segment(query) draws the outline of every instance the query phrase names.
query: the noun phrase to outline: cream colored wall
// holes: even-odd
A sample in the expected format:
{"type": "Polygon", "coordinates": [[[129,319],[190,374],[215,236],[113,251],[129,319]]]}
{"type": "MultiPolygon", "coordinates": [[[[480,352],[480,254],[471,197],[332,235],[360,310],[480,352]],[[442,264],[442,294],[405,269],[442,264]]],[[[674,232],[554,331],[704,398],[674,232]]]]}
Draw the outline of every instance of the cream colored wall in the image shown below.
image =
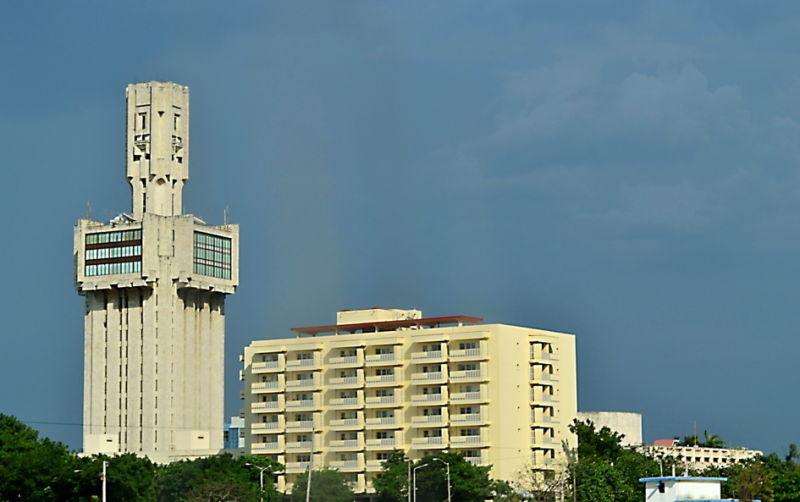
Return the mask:
{"type": "MultiPolygon", "coordinates": [[[[302,350],[313,350],[319,354],[320,366],[314,372],[320,375],[316,389],[321,398],[318,409],[320,419],[314,458],[315,467],[336,466],[340,454],[331,450],[330,442],[339,439],[337,432],[331,430],[330,423],[341,412],[331,407],[330,400],[339,397],[339,391],[330,385],[330,379],[338,376],[338,370],[330,362],[343,349],[357,348],[361,351],[357,368],[366,377],[373,376],[375,367],[365,362],[376,346],[391,345],[397,347],[400,358],[395,368],[402,380],[392,387],[399,403],[393,407],[399,426],[394,428],[397,448],[405,450],[412,460],[420,458],[425,451],[462,450],[451,443],[463,427],[453,425],[443,430],[445,441],[441,448],[415,447],[413,439],[422,435],[422,428],[412,427],[412,417],[421,415],[422,406],[411,402],[414,395],[420,396],[421,385],[413,381],[413,375],[420,372],[424,363],[415,358],[423,344],[447,343],[452,356],[462,341],[476,341],[482,349],[480,359],[463,361],[475,362],[487,378],[482,382],[465,382],[464,385],[479,385],[488,395],[488,403],[468,406],[483,406],[489,420],[481,427],[482,441],[476,449],[482,450],[480,462],[493,465],[492,476],[501,479],[515,480],[520,470],[530,466],[532,453],[547,451],[553,462],[536,466],[541,469],[554,469],[563,457],[560,445],[563,438],[574,446],[576,438],[566,429],[577,412],[574,336],[557,333],[496,324],[382,332],[255,341],[244,350],[245,407],[243,411],[249,428],[246,443],[254,454],[276,455],[279,461],[294,463],[296,453],[286,452],[285,445],[294,441],[294,434],[279,434],[278,450],[270,452],[258,451],[262,435],[253,431],[261,422],[261,413],[254,411],[253,406],[263,394],[253,388],[264,374],[290,375],[279,385],[277,395],[286,395],[286,384],[295,374],[284,369],[291,359],[284,356],[302,350]],[[546,342],[554,353],[547,363],[555,368],[554,377],[548,384],[554,386],[557,400],[548,403],[553,407],[553,420],[545,424],[540,421],[536,424],[539,430],[553,431],[553,443],[534,450],[531,441],[531,341],[546,342]],[[273,373],[256,373],[252,364],[259,364],[262,354],[281,354],[282,361],[273,373]]],[[[357,486],[363,491],[377,470],[371,470],[368,464],[375,459],[375,451],[362,447],[358,454],[358,468],[341,470],[357,479],[357,486]]],[[[302,469],[291,467],[281,481],[288,490],[302,469]]],[[[366,399],[374,396],[374,385],[362,384],[355,389],[366,399]]],[[[354,408],[366,418],[374,417],[374,408],[361,403],[354,408]]],[[[376,431],[362,426],[357,432],[366,441],[374,438],[376,431]]],[[[461,384],[449,377],[448,394],[458,393],[461,384]]],[[[440,364],[450,367],[445,375],[452,374],[459,363],[452,358],[440,364]]],[[[444,413],[452,416],[462,405],[451,402],[444,413]]],[[[276,412],[277,416],[291,420],[294,412],[276,412]]]]}

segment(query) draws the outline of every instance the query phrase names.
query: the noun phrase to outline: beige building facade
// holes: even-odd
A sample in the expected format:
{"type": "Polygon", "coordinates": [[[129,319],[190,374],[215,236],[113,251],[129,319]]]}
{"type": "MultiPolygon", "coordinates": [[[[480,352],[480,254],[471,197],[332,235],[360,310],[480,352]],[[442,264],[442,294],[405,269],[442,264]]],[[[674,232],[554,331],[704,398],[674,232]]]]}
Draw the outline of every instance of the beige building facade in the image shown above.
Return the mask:
{"type": "Polygon", "coordinates": [[[107,223],[81,219],[74,231],[76,289],[85,299],[84,453],[158,452],[161,457],[178,458],[221,449],[223,440],[225,297],[235,292],[238,282],[238,225],[211,226],[190,215],[182,214],[182,189],[188,178],[188,88],[174,83],[152,82],[130,85],[127,89],[127,180],[132,186],[132,214],[122,214],[107,223]]]}
{"type": "Polygon", "coordinates": [[[295,479],[312,464],[313,468],[332,467],[346,474],[357,493],[372,493],[372,478],[381,472],[381,464],[395,448],[403,450],[413,459],[444,451],[459,452],[476,465],[492,465],[493,478],[515,480],[522,469],[555,469],[563,460],[562,439],[574,447],[576,440],[567,428],[577,414],[575,340],[573,335],[499,324],[479,324],[482,319],[464,316],[424,318],[420,311],[371,309],[339,312],[336,325],[292,329],[296,337],[258,341],[245,348],[243,370],[247,447],[251,454],[270,456],[286,465],[285,473],[278,478],[278,489],[289,492],[295,479]]]}

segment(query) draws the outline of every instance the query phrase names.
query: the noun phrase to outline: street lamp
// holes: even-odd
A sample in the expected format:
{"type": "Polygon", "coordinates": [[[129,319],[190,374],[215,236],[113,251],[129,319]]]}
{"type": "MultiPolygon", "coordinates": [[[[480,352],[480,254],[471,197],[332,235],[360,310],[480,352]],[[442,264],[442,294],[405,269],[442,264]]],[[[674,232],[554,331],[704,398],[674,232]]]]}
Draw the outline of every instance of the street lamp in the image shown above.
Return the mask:
{"type": "Polygon", "coordinates": [[[254,467],[260,471],[260,480],[261,498],[261,502],[263,502],[264,486],[264,482],[263,475],[264,471],[269,469],[272,467],[270,466],[264,467],[262,468],[256,465],[250,463],[246,463],[245,466],[247,466],[254,467]]]}
{"type": "Polygon", "coordinates": [[[416,479],[416,471],[421,468],[426,466],[429,464],[423,464],[419,466],[418,466],[413,469],[413,502],[416,502],[417,498],[416,479]]]}
{"type": "Polygon", "coordinates": [[[451,502],[451,493],[450,472],[450,468],[449,463],[437,457],[436,457],[432,460],[438,461],[446,465],[447,469],[447,485],[448,497],[446,501],[451,502]]]}

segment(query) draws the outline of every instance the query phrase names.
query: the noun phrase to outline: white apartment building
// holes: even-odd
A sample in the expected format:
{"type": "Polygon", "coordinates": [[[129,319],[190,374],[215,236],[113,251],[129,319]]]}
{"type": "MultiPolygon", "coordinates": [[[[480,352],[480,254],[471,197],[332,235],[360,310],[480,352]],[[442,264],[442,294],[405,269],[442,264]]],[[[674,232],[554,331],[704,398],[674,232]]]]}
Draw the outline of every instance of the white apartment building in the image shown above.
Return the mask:
{"type": "Polygon", "coordinates": [[[332,467],[346,473],[357,493],[370,493],[372,480],[394,448],[403,450],[413,459],[445,450],[460,452],[475,465],[492,465],[492,478],[514,480],[521,469],[552,469],[563,460],[562,439],[574,446],[577,441],[567,428],[577,413],[575,343],[574,335],[499,324],[479,324],[483,319],[465,316],[423,318],[420,311],[371,309],[338,312],[336,325],[293,328],[296,337],[256,341],[244,349],[242,379],[245,383],[243,415],[249,427],[246,444],[252,454],[270,456],[286,465],[286,472],[278,478],[278,488],[288,493],[295,478],[312,464],[313,468],[332,467]]]}

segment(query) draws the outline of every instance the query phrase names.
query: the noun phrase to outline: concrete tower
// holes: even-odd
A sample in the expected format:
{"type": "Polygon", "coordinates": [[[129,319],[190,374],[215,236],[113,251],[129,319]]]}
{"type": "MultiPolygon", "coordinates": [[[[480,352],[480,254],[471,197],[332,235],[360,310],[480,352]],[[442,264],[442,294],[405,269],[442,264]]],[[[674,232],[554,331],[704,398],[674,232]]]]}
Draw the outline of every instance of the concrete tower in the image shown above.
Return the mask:
{"type": "Polygon", "coordinates": [[[106,223],[80,219],[74,234],[76,289],[85,297],[84,452],[158,452],[177,457],[193,452],[221,449],[223,445],[225,295],[234,293],[238,284],[238,225],[211,226],[190,215],[181,215],[182,189],[188,177],[188,88],[173,83],[149,82],[127,86],[127,179],[132,187],[132,215],[123,214],[106,223]]]}

